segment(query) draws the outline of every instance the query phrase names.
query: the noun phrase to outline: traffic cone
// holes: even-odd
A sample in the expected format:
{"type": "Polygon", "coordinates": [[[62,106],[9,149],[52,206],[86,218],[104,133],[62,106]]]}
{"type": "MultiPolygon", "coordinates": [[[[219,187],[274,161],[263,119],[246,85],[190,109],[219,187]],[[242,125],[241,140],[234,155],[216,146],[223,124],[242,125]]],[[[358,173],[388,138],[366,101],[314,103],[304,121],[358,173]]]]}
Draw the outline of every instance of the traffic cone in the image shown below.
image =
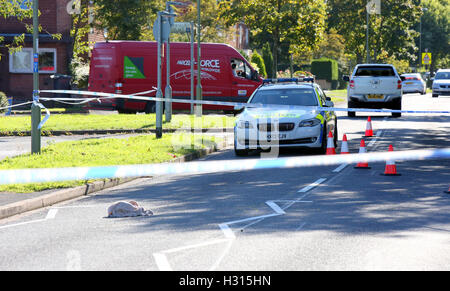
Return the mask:
{"type": "MultiPolygon", "coordinates": [[[[360,162],[353,168],[364,169],[370,169],[367,162],[360,162]]],[[[366,152],[366,151],[364,139],[362,139],[360,145],[359,154],[367,153],[366,152]]]]}
{"type": "Polygon", "coordinates": [[[346,134],[345,135],[344,133],[343,138],[341,145],[341,154],[349,154],[348,144],[346,134]]]}
{"type": "Polygon", "coordinates": [[[327,148],[326,155],[335,155],[336,153],[334,145],[334,141],[332,132],[330,130],[328,137],[327,144],[327,148]]]}
{"type": "Polygon", "coordinates": [[[450,186],[449,188],[446,192],[445,190],[444,193],[450,194],[450,186]]]}
{"type": "Polygon", "coordinates": [[[371,121],[371,117],[369,116],[367,120],[366,126],[365,137],[372,137],[373,135],[372,125],[371,121]]]}
{"type": "MultiPolygon", "coordinates": [[[[397,171],[396,166],[394,161],[388,160],[386,161],[385,172],[381,175],[390,176],[399,176],[402,174],[398,174],[397,171]]],[[[389,152],[393,152],[394,150],[392,145],[389,145],[389,152]]]]}

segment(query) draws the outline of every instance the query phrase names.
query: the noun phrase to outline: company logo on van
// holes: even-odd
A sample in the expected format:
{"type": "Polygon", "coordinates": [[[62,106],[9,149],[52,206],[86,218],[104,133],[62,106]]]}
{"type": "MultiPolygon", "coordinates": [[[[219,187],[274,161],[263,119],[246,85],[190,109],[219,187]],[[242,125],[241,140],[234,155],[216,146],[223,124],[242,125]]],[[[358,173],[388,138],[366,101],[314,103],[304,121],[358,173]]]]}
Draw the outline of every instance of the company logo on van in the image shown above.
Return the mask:
{"type": "MultiPolygon", "coordinates": [[[[214,60],[201,60],[200,62],[202,70],[207,71],[215,72],[220,73],[220,60],[216,60],[218,59],[214,60]]],[[[185,66],[189,66],[191,65],[190,60],[178,60],[177,63],[179,65],[185,66]]],[[[194,61],[194,65],[196,65],[198,63],[194,61]]]]}

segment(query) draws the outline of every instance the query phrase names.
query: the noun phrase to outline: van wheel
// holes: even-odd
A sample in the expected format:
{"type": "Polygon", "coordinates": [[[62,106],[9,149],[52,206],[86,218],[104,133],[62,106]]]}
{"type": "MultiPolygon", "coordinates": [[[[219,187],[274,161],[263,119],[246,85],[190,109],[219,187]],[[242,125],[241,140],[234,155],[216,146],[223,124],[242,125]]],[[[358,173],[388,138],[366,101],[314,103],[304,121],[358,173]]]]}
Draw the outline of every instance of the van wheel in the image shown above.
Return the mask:
{"type": "MultiPolygon", "coordinates": [[[[356,112],[352,111],[353,112],[347,111],[347,116],[350,117],[354,117],[356,116],[356,112]]],[[[354,108],[354,106],[353,102],[348,102],[348,106],[346,107],[350,108],[354,108]]]]}
{"type": "MultiPolygon", "coordinates": [[[[402,106],[401,101],[400,102],[396,102],[392,109],[395,110],[401,110],[402,106]]],[[[392,113],[392,117],[401,117],[401,113],[392,113]]]]}

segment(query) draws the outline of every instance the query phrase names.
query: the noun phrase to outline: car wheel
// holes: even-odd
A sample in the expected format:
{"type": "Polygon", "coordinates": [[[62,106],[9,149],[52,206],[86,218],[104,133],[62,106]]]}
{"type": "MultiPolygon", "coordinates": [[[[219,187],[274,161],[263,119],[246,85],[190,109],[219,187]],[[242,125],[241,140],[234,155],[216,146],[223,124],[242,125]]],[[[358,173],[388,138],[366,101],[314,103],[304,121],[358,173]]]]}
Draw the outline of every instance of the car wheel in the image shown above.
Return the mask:
{"type": "MultiPolygon", "coordinates": [[[[354,117],[356,116],[356,112],[352,111],[353,112],[347,111],[348,118],[349,117],[354,117]]],[[[348,106],[346,107],[350,108],[354,108],[355,107],[353,103],[354,102],[348,102],[348,106]]]]}
{"type": "Polygon", "coordinates": [[[326,154],[327,148],[327,136],[326,129],[327,127],[325,123],[324,128],[322,135],[322,142],[321,146],[318,150],[318,152],[321,156],[322,155],[326,154]]]}
{"type": "Polygon", "coordinates": [[[156,111],[156,102],[154,101],[150,101],[148,102],[147,102],[144,110],[146,114],[153,113],[157,112],[156,111]]]}
{"type": "MultiPolygon", "coordinates": [[[[401,101],[397,102],[396,102],[392,109],[395,110],[401,110],[402,106],[401,101]]],[[[392,113],[392,117],[401,117],[401,113],[392,113]]]]}
{"type": "Polygon", "coordinates": [[[437,98],[438,96],[438,94],[432,94],[432,95],[433,98],[437,98]]]}

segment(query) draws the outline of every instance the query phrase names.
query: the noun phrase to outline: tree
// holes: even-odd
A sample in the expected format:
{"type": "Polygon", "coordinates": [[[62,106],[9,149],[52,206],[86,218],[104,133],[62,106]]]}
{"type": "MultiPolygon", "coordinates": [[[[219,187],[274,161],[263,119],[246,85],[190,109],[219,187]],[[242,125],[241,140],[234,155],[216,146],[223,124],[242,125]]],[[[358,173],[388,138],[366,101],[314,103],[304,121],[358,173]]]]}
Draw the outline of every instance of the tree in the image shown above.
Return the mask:
{"type": "Polygon", "coordinates": [[[94,27],[102,31],[107,28],[108,34],[108,39],[117,40],[139,40],[144,32],[149,26],[153,26],[153,22],[156,17],[156,13],[165,9],[164,1],[160,0],[154,0],[150,1],[146,0],[117,0],[113,1],[109,0],[94,0],[94,27]]]}
{"type": "Polygon", "coordinates": [[[267,77],[266,67],[265,66],[264,61],[261,55],[256,51],[254,51],[251,57],[251,62],[255,64],[257,64],[256,65],[258,69],[258,73],[263,77],[267,77]]]}
{"type": "MultiPolygon", "coordinates": [[[[414,44],[414,39],[419,35],[412,28],[417,20],[419,20],[420,10],[419,6],[414,4],[412,0],[385,0],[381,2],[381,15],[374,14],[370,15],[369,28],[369,43],[371,58],[373,62],[382,62],[391,56],[397,59],[408,59],[414,61],[416,57],[413,52],[417,49],[414,44]]],[[[328,16],[329,26],[334,28],[345,38],[345,46],[349,53],[354,54],[358,63],[362,63],[366,54],[366,8],[367,0],[328,0],[328,16]]]]}
{"type": "MultiPolygon", "coordinates": [[[[30,1],[12,0],[0,0],[0,16],[6,19],[13,17],[22,22],[26,29],[27,33],[32,33],[33,29],[32,25],[27,24],[26,21],[32,19],[33,15],[32,2],[30,1]]],[[[4,45],[9,51],[11,53],[21,50],[25,39],[25,33],[20,34],[22,35],[15,36],[12,42],[4,45]]],[[[39,24],[39,32],[44,31],[49,34],[54,38],[58,39],[62,38],[60,34],[51,34],[46,31],[39,24]]],[[[4,40],[4,38],[0,36],[0,45],[4,40]]],[[[2,56],[0,53],[0,60],[2,56]]]]}
{"type": "Polygon", "coordinates": [[[324,1],[304,0],[228,0],[219,3],[219,18],[224,20],[225,24],[229,26],[242,21],[250,28],[253,34],[258,35],[267,33],[271,36],[274,63],[273,66],[273,71],[277,72],[279,52],[279,48],[284,45],[288,45],[290,53],[314,49],[325,27],[324,21],[325,17],[325,5],[324,1]]]}
{"type": "Polygon", "coordinates": [[[262,51],[262,55],[264,62],[266,70],[267,75],[269,78],[273,78],[276,77],[273,70],[273,58],[269,43],[265,43],[263,46],[262,51]]]}
{"type": "Polygon", "coordinates": [[[450,7],[450,0],[422,0],[423,7],[427,9],[422,16],[422,47],[424,51],[425,47],[430,52],[432,52],[432,62],[430,71],[434,71],[436,67],[446,68],[450,67],[450,58],[449,54],[450,50],[450,33],[449,29],[450,7]]]}

